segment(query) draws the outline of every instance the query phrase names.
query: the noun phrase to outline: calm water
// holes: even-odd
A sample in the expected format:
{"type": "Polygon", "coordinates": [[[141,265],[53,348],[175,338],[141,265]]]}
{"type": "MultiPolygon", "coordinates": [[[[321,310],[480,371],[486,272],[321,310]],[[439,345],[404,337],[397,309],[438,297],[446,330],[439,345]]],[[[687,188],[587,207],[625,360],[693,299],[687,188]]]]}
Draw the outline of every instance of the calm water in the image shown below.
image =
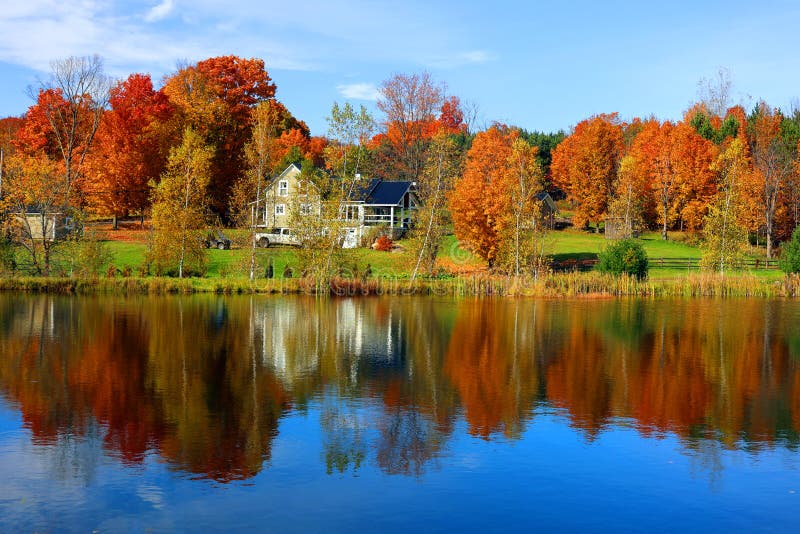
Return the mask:
{"type": "Polygon", "coordinates": [[[82,298],[0,295],[0,531],[66,530],[143,531],[258,529],[280,531],[529,529],[534,527],[570,530],[798,530],[800,520],[800,302],[751,300],[585,301],[385,299],[331,300],[201,296],[190,297],[82,298]]]}

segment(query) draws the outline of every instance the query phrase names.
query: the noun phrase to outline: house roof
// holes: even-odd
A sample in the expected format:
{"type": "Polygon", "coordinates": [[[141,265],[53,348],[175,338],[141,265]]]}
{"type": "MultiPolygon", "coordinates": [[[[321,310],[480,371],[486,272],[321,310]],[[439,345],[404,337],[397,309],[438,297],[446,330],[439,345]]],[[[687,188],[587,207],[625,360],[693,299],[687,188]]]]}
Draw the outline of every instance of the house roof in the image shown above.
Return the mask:
{"type": "Polygon", "coordinates": [[[300,173],[302,171],[300,164],[294,163],[290,163],[285,170],[280,173],[275,179],[279,179],[283,177],[293,170],[293,169],[300,173]]]}
{"type": "Polygon", "coordinates": [[[388,181],[377,178],[373,178],[368,181],[358,184],[354,189],[351,197],[353,202],[361,202],[368,205],[395,205],[401,203],[405,194],[413,186],[413,182],[409,181],[388,181]]]}
{"type": "Polygon", "coordinates": [[[554,213],[558,212],[558,209],[549,193],[544,191],[542,191],[536,194],[536,198],[540,201],[544,202],[549,208],[554,213]]]}

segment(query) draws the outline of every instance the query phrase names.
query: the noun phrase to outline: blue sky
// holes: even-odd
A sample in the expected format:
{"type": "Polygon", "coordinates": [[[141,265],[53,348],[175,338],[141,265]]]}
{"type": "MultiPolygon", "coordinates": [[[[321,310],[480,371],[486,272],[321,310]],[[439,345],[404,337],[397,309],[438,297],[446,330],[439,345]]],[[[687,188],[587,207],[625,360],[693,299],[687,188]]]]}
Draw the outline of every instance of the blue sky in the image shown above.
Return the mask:
{"type": "Polygon", "coordinates": [[[734,83],[733,99],[749,105],[762,98],[786,110],[800,94],[800,56],[797,45],[800,32],[800,2],[684,1],[658,2],[572,1],[394,1],[148,0],[133,2],[106,0],[23,0],[3,5],[0,20],[0,115],[20,115],[31,103],[24,89],[47,76],[50,60],[71,55],[101,54],[112,76],[123,77],[132,72],[149,72],[157,83],[182,60],[194,61],[225,54],[263,58],[278,89],[277,96],[317,134],[326,134],[325,118],[334,100],[374,106],[377,86],[392,74],[426,70],[448,85],[448,93],[478,104],[483,122],[499,121],[539,130],[565,129],[592,114],[617,111],[625,118],[654,114],[660,118],[678,118],[697,95],[697,80],[714,75],[721,66],[729,69],[734,83]]]}

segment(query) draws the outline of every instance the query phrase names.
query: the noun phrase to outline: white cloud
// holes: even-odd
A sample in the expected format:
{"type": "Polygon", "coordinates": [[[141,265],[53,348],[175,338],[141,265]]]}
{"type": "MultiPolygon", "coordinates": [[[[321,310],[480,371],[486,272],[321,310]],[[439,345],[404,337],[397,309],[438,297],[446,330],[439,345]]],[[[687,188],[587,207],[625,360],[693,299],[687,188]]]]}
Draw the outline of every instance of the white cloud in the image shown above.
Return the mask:
{"type": "Polygon", "coordinates": [[[376,86],[371,83],[355,83],[353,84],[346,84],[338,85],[337,89],[340,94],[346,98],[358,100],[367,100],[374,101],[378,100],[379,92],[376,86]]]}
{"type": "Polygon", "coordinates": [[[485,63],[494,59],[494,57],[488,52],[484,50],[475,50],[462,53],[460,56],[465,62],[472,63],[485,63]]]}
{"type": "MultiPolygon", "coordinates": [[[[455,68],[491,60],[491,54],[482,50],[452,50],[452,43],[466,41],[457,29],[448,29],[437,7],[357,0],[344,6],[324,0],[302,0],[306,8],[304,16],[298,18],[296,5],[289,3],[265,3],[261,0],[150,0],[144,5],[113,0],[25,0],[12,3],[0,18],[0,62],[27,67],[46,74],[53,59],[98,54],[104,58],[110,75],[125,76],[131,72],[150,72],[155,80],[170,72],[180,60],[194,61],[225,54],[263,58],[268,69],[326,72],[330,75],[353,70],[352,65],[399,65],[455,68]],[[407,30],[410,23],[414,33],[430,37],[416,40],[407,30]],[[363,20],[376,21],[365,26],[363,20]]],[[[375,86],[368,84],[348,84],[337,88],[347,99],[374,100],[378,97],[375,86]]]]}
{"type": "Polygon", "coordinates": [[[173,0],[163,0],[162,2],[156,5],[148,11],[144,18],[149,22],[153,22],[161,20],[167,17],[174,9],[175,5],[173,0]]]}
{"type": "Polygon", "coordinates": [[[485,50],[474,50],[441,56],[432,57],[424,63],[433,68],[439,68],[444,69],[464,67],[465,66],[483,64],[495,60],[496,56],[485,50]]]}

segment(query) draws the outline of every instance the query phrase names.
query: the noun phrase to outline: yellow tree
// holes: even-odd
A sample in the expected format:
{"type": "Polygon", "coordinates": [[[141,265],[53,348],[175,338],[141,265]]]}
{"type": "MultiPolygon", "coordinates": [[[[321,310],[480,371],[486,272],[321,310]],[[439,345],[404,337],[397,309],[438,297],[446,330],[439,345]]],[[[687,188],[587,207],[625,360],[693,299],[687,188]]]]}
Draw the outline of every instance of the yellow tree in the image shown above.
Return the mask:
{"type": "Polygon", "coordinates": [[[249,215],[250,239],[251,250],[249,272],[250,281],[254,281],[256,262],[256,223],[261,206],[262,192],[270,173],[273,168],[276,157],[275,147],[280,118],[277,107],[270,100],[257,104],[252,113],[252,138],[245,147],[245,155],[247,163],[246,172],[234,188],[234,198],[230,203],[239,214],[238,218],[242,220],[249,215]],[[255,205],[248,215],[247,208],[254,199],[255,205]]]}
{"type": "MultiPolygon", "coordinates": [[[[649,210],[648,200],[652,198],[649,181],[636,167],[636,160],[634,156],[629,155],[622,158],[618,171],[618,176],[615,186],[614,198],[609,205],[609,216],[622,227],[618,228],[621,237],[630,237],[646,226],[646,215],[649,210]]],[[[606,231],[610,231],[607,226],[606,231]]]]}
{"type": "Polygon", "coordinates": [[[462,161],[461,154],[450,137],[444,132],[440,132],[432,140],[427,159],[418,182],[417,191],[422,203],[416,217],[419,222],[414,232],[414,245],[417,259],[411,277],[412,283],[424,261],[428,275],[432,275],[442,238],[444,237],[447,223],[447,197],[460,170],[462,161]]]}
{"type": "Polygon", "coordinates": [[[68,188],[67,183],[60,178],[63,169],[56,162],[42,154],[30,156],[18,153],[10,157],[6,162],[3,187],[3,195],[0,199],[0,212],[11,215],[6,218],[4,231],[24,250],[31,270],[35,274],[49,276],[51,268],[51,256],[56,240],[46,236],[54,236],[64,209],[63,200],[67,194],[68,188]]]}
{"type": "Polygon", "coordinates": [[[202,232],[206,225],[207,191],[210,178],[211,162],[214,152],[193,129],[188,128],[184,131],[182,144],[171,151],[166,170],[154,192],[152,215],[153,230],[152,259],[156,264],[157,270],[169,269],[177,264],[177,275],[182,278],[186,267],[191,267],[194,272],[201,272],[205,264],[205,254],[202,232]]]}
{"type": "Polygon", "coordinates": [[[705,243],[702,264],[723,274],[726,268],[734,266],[741,258],[742,252],[747,240],[747,231],[742,222],[742,190],[750,168],[746,147],[738,137],[732,141],[714,164],[714,170],[719,172],[720,179],[719,190],[705,219],[705,243]]]}
{"type": "MultiPolygon", "coordinates": [[[[507,159],[505,180],[507,185],[508,205],[503,243],[504,256],[508,265],[516,276],[520,276],[525,265],[533,257],[539,260],[543,257],[543,233],[544,227],[537,197],[544,188],[544,175],[537,158],[537,147],[531,146],[521,138],[514,138],[511,148],[511,153],[507,159]]],[[[535,271],[537,274],[540,261],[535,261],[535,271]]]]}

